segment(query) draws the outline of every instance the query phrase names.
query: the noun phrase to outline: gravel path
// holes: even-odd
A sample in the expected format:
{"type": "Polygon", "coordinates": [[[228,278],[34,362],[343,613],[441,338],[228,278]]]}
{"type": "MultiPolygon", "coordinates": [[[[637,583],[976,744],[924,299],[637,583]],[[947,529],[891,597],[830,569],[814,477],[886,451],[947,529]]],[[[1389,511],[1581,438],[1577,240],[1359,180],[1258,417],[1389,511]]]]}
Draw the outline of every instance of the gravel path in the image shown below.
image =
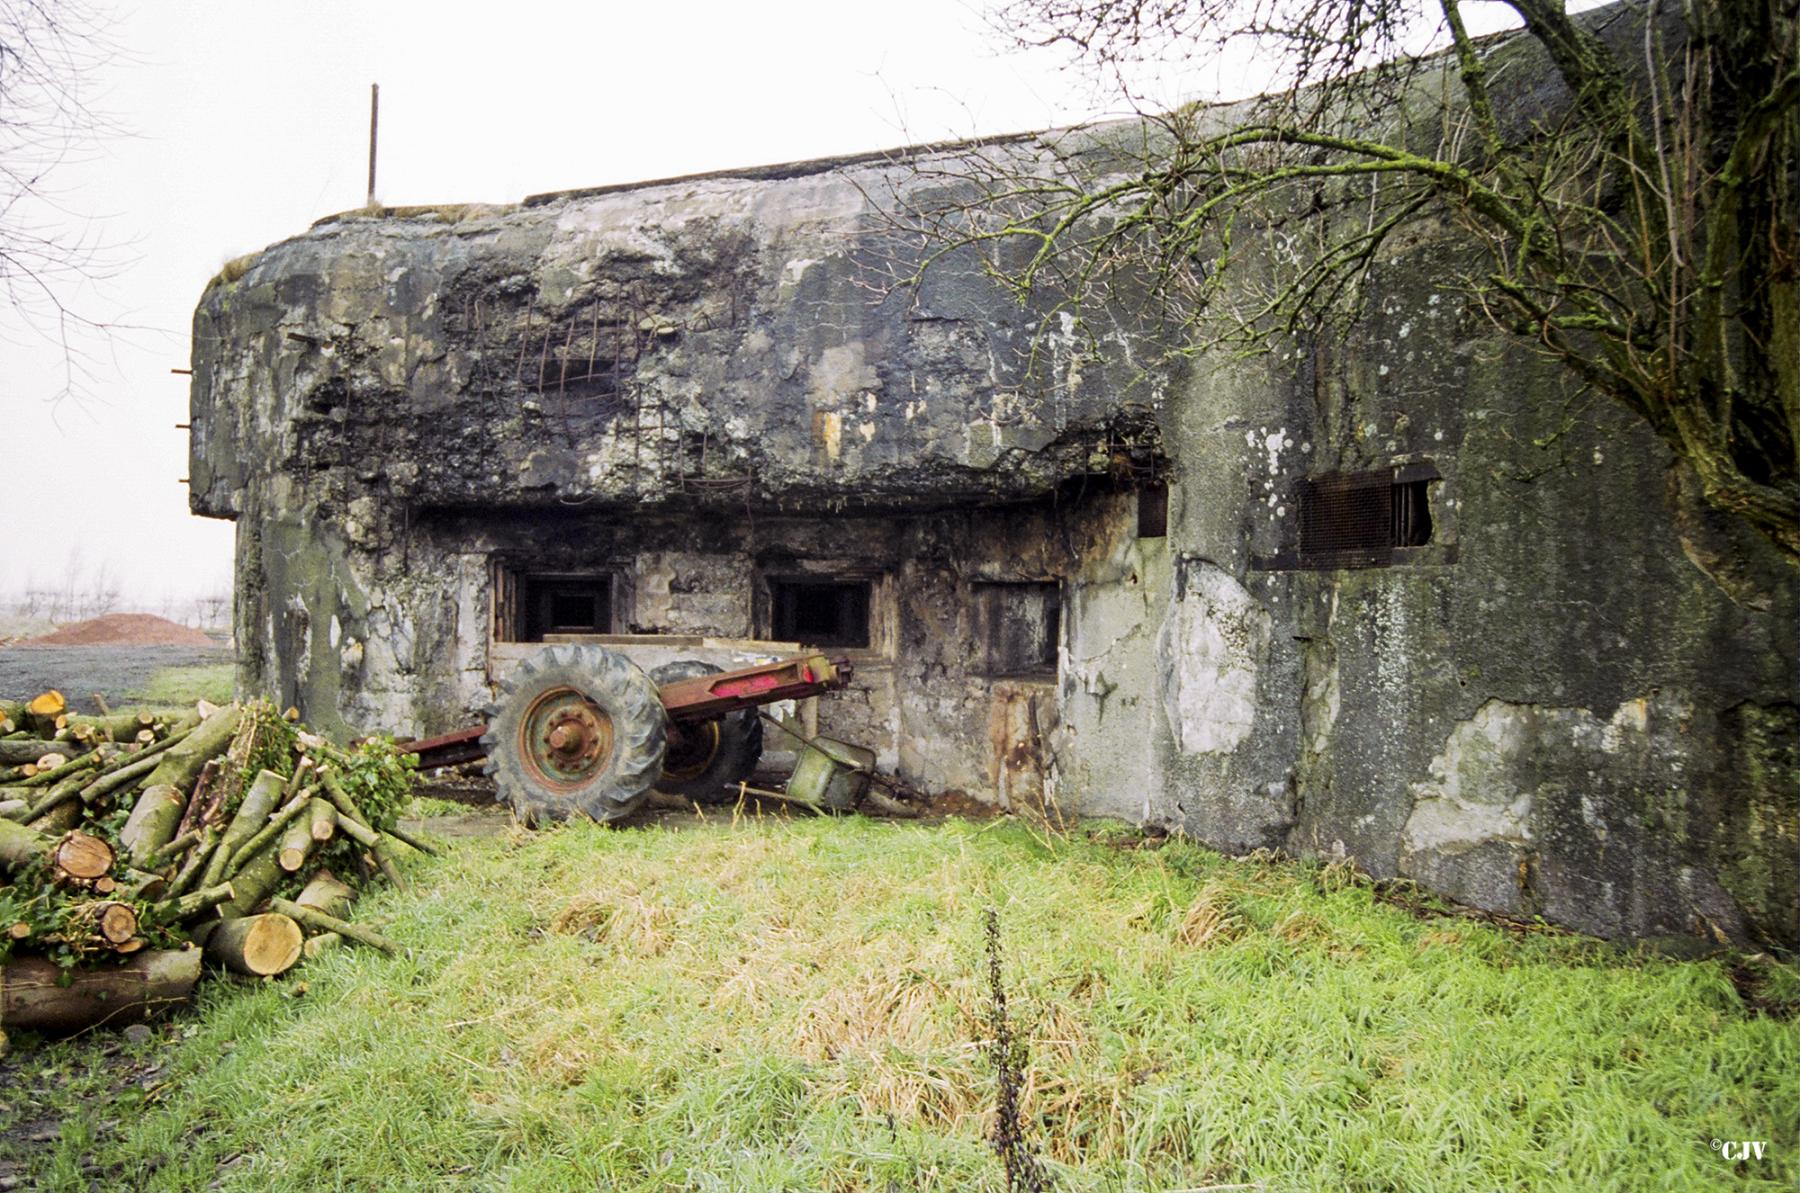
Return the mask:
{"type": "Polygon", "coordinates": [[[92,695],[99,691],[114,707],[134,702],[152,675],[164,668],[229,664],[234,656],[226,647],[199,648],[180,646],[108,646],[40,647],[11,646],[0,649],[0,698],[26,699],[52,687],[62,691],[72,707],[81,712],[99,712],[92,695]]]}

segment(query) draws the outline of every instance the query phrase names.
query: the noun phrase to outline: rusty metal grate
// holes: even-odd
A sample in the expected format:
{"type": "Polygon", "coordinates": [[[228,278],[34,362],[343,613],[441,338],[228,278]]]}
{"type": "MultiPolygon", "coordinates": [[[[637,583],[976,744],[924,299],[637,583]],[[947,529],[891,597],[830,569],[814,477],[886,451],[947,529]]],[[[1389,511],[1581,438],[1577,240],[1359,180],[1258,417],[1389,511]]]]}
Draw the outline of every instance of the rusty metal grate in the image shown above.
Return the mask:
{"type": "Polygon", "coordinates": [[[1382,567],[1392,564],[1395,518],[1393,473],[1389,470],[1339,474],[1300,481],[1298,564],[1311,568],[1382,567]]]}

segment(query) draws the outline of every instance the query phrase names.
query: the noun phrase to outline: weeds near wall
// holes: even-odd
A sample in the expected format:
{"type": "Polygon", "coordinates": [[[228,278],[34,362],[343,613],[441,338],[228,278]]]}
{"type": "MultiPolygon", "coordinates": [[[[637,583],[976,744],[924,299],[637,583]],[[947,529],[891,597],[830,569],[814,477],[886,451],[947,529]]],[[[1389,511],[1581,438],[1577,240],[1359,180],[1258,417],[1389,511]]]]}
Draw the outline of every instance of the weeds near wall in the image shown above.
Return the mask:
{"type": "Polygon", "coordinates": [[[1026,1045],[1012,1034],[1003,975],[1003,953],[997,909],[990,907],[984,910],[989,989],[987,1053],[994,1069],[997,1088],[995,1120],[991,1140],[1004,1169],[1008,1193],[1043,1193],[1052,1186],[1026,1140],[1020,1107],[1024,1070],[1028,1059],[1026,1045]]]}

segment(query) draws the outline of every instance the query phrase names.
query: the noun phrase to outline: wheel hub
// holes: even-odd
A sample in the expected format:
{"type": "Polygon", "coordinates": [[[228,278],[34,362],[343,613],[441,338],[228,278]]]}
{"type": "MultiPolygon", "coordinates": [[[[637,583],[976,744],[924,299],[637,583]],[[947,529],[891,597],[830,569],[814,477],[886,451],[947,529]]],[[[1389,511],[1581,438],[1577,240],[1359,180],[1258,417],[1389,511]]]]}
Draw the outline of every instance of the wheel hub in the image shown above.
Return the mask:
{"type": "Polygon", "coordinates": [[[719,722],[715,720],[696,724],[670,726],[668,749],[663,763],[662,778],[672,781],[684,781],[698,777],[712,762],[720,747],[721,735],[719,722]]]}
{"type": "Polygon", "coordinates": [[[575,689],[564,687],[545,692],[534,700],[521,719],[518,740],[520,758],[549,786],[572,789],[582,786],[610,765],[614,749],[613,723],[608,713],[575,689]]]}

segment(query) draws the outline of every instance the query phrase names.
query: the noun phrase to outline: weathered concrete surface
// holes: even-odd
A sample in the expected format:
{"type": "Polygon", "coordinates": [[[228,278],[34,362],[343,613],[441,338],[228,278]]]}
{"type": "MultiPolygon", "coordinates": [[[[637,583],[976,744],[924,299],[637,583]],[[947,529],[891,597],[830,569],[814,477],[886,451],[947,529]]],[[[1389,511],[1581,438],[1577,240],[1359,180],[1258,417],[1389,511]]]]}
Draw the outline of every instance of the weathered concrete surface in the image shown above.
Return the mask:
{"type": "Polygon", "coordinates": [[[894,252],[872,211],[919,183],[902,165],[866,161],[555,197],[512,208],[342,216],[258,256],[208,290],[196,315],[192,474],[195,510],[239,519],[238,630],[245,686],[275,691],[324,726],[428,732],[463,724],[491,694],[496,568],[615,575],[615,628],[737,636],[769,634],[771,579],[852,577],[870,584],[870,645],[857,651],[859,685],[825,710],[827,731],[869,744],[908,781],[1002,802],[1175,826],[1222,847],[1351,857],[1377,875],[1410,875],[1462,901],[1606,933],[1800,942],[1800,809],[1794,577],[1756,541],[1707,512],[1657,441],[1611,408],[1575,401],[1562,375],[1482,322],[1442,280],[1454,233],[1422,223],[1372,273],[1370,313],[1343,342],[1291,344],[1263,363],[1200,361],[1178,373],[1140,372],[1159,344],[1120,330],[1100,359],[1053,333],[1026,370],[1033,317],[956,262],[905,296],[875,290],[894,252]],[[1296,570],[1279,562],[1295,538],[1295,483],[1329,473],[1429,463],[1432,538],[1387,569],[1296,570]],[[1045,674],[991,674],[975,586],[1055,584],[1061,603],[1055,666],[1045,674]],[[1167,536],[1139,537],[1136,492],[1170,479],[1167,536]]]}

